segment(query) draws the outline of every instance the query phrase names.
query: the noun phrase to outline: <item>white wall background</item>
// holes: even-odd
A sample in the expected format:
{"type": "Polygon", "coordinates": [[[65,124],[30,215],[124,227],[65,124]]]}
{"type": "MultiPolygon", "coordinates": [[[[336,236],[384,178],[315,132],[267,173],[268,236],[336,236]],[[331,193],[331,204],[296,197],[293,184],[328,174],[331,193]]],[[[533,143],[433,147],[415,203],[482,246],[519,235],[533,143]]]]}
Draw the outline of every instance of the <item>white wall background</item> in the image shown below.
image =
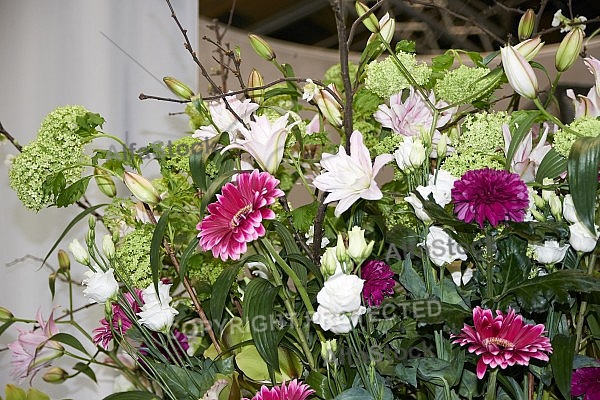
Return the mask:
{"type": "MultiPolygon", "coordinates": [[[[192,86],[196,85],[197,69],[183,45],[183,39],[164,0],[72,0],[50,1],[28,0],[0,0],[0,120],[6,129],[24,145],[34,138],[44,116],[58,106],[77,103],[104,116],[107,121],[103,129],[124,139],[129,143],[145,143],[149,141],[175,139],[188,127],[185,116],[168,116],[169,112],[180,112],[182,107],[171,103],[136,100],[140,92],[162,96],[170,94],[161,82],[162,76],[174,76],[192,86]]],[[[74,207],[66,209],[46,209],[37,214],[22,207],[13,191],[8,186],[8,166],[3,163],[6,155],[17,152],[8,144],[0,145],[0,306],[8,308],[19,317],[33,317],[39,306],[48,315],[52,305],[68,304],[63,292],[51,303],[47,282],[48,270],[38,270],[40,262],[26,261],[10,267],[5,264],[27,255],[42,257],[78,210],[74,207]]],[[[32,384],[55,398],[100,399],[112,391],[112,376],[101,375],[99,388],[82,376],[59,386],[46,384],[39,375],[32,384]]],[[[189,30],[191,43],[196,44],[198,2],[193,0],[172,0],[174,7],[183,25],[189,30]]],[[[0,355],[0,396],[4,396],[4,385],[10,382],[10,353],[4,350],[0,355]]],[[[90,331],[97,325],[103,311],[99,305],[87,322],[90,331]]],[[[0,338],[0,349],[16,338],[16,329],[12,328],[0,338]]],[[[68,236],[62,247],[75,237],[83,238],[85,222],[78,231],[68,236]]],[[[81,276],[85,268],[72,262],[73,275],[81,276]]],[[[77,289],[76,304],[85,304],[84,300],[77,289]]],[[[54,254],[49,261],[57,265],[54,254]]]]}

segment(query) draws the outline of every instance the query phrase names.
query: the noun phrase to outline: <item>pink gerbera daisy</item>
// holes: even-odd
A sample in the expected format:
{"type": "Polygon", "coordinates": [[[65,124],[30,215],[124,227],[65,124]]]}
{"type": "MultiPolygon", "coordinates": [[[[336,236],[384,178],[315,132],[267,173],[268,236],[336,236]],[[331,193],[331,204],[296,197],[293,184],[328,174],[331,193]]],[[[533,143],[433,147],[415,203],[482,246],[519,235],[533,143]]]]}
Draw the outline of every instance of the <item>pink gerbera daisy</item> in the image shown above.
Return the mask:
{"type": "Polygon", "coordinates": [[[505,314],[498,309],[496,318],[489,309],[484,310],[477,306],[473,311],[474,328],[465,324],[459,335],[450,335],[454,339],[453,344],[468,345],[467,351],[481,356],[478,362],[476,370],[478,379],[482,379],[488,367],[495,368],[499,366],[502,370],[515,364],[527,366],[533,357],[543,361],[549,361],[548,353],[552,353],[552,348],[549,338],[542,336],[546,327],[542,324],[525,324],[521,316],[516,314],[512,308],[505,314]]]}
{"type": "Polygon", "coordinates": [[[455,206],[454,211],[458,219],[469,223],[476,221],[482,229],[486,220],[495,228],[502,221],[509,221],[522,222],[529,206],[529,196],[527,186],[518,175],[504,170],[497,170],[487,168],[465,172],[461,179],[456,181],[451,192],[453,202],[455,206]]]}
{"type": "MultiPolygon", "coordinates": [[[[305,400],[315,392],[306,384],[300,383],[295,379],[287,383],[288,385],[284,382],[279,386],[274,387],[270,389],[263,385],[260,390],[251,400],[305,400]]],[[[246,397],[241,400],[250,400],[246,397]]]]}
{"type": "Polygon", "coordinates": [[[394,291],[393,289],[395,285],[394,274],[389,265],[382,261],[376,260],[369,260],[361,268],[361,278],[365,280],[363,288],[363,295],[369,306],[379,306],[382,302],[385,296],[393,295],[394,291]]]}
{"type": "Polygon", "coordinates": [[[236,260],[247,251],[247,243],[265,235],[265,229],[262,223],[262,219],[273,219],[275,214],[268,206],[274,203],[276,199],[284,194],[278,187],[279,181],[267,172],[261,172],[255,170],[251,173],[245,173],[239,174],[235,183],[228,183],[223,186],[221,195],[217,195],[217,201],[207,206],[209,214],[196,226],[199,231],[200,245],[203,250],[211,250],[214,257],[220,257],[224,262],[229,258],[236,260]]]}

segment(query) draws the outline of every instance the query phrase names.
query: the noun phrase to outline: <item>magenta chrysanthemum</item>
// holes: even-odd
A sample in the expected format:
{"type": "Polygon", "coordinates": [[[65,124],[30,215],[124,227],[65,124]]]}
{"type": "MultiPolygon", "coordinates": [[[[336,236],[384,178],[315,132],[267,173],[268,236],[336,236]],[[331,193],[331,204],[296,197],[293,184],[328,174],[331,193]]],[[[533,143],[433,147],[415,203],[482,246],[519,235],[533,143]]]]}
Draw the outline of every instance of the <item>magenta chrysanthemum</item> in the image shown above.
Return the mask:
{"type": "Polygon", "coordinates": [[[274,203],[277,198],[284,194],[278,187],[279,181],[267,172],[261,172],[255,170],[251,173],[245,173],[239,174],[235,183],[228,183],[223,186],[221,194],[217,195],[217,201],[207,206],[209,214],[196,226],[199,231],[200,245],[203,250],[211,250],[214,257],[219,257],[224,261],[230,258],[236,260],[247,251],[247,243],[265,235],[265,229],[262,223],[263,219],[273,219],[275,214],[268,206],[274,203]]]}
{"type": "Polygon", "coordinates": [[[473,311],[474,328],[465,324],[459,335],[450,335],[454,339],[453,343],[468,346],[467,351],[481,356],[478,362],[476,370],[478,379],[482,379],[488,367],[495,368],[499,366],[502,370],[515,364],[527,366],[531,358],[535,358],[544,361],[550,360],[546,353],[552,353],[552,348],[549,338],[542,336],[546,327],[542,324],[525,324],[521,316],[516,314],[512,308],[505,314],[497,309],[495,318],[489,309],[484,310],[477,306],[473,311]]]}
{"type": "MultiPolygon", "coordinates": [[[[277,386],[270,389],[263,385],[261,388],[251,400],[304,400],[308,398],[308,397],[315,392],[306,384],[300,383],[295,379],[287,383],[283,382],[281,386],[277,386]]],[[[250,400],[247,398],[243,398],[243,400],[250,400]]]]}
{"type": "Polygon", "coordinates": [[[571,396],[584,396],[583,400],[591,400],[600,399],[600,368],[596,367],[586,367],[575,370],[572,375],[571,388],[571,396]]]}
{"type": "MultiPolygon", "coordinates": [[[[114,333],[116,332],[122,335],[126,333],[131,328],[133,324],[126,314],[122,307],[118,304],[112,303],[112,329],[111,324],[105,317],[100,321],[101,325],[100,327],[93,330],[94,335],[93,339],[94,343],[107,349],[109,344],[114,338],[114,333]]],[[[131,292],[124,293],[124,297],[134,314],[141,311],[139,303],[143,303],[142,298],[142,291],[139,289],[134,289],[138,299],[136,300],[131,292]]]]}
{"type": "Polygon", "coordinates": [[[522,222],[529,206],[529,198],[527,186],[518,175],[507,171],[486,168],[466,172],[461,178],[455,182],[451,193],[457,218],[468,223],[476,221],[482,229],[486,220],[495,228],[502,221],[509,221],[522,222]]]}
{"type": "Polygon", "coordinates": [[[363,296],[369,306],[379,306],[385,296],[393,295],[394,291],[395,282],[393,278],[394,274],[389,265],[382,261],[376,260],[369,260],[361,268],[361,278],[365,280],[363,288],[363,296]]]}

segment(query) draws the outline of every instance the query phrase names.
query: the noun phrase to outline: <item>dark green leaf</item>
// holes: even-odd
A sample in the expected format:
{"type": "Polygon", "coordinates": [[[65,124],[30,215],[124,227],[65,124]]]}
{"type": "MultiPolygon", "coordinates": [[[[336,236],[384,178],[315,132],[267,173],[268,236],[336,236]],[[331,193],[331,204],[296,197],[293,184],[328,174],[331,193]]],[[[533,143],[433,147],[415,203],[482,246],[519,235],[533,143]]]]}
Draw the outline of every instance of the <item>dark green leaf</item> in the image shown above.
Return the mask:
{"type": "Polygon", "coordinates": [[[158,282],[160,278],[159,272],[162,267],[161,254],[161,249],[163,242],[163,238],[168,222],[170,210],[166,210],[161,216],[155,227],[152,238],[150,252],[150,259],[153,283],[156,293],[159,293],[158,288],[158,282]]]}
{"type": "Polygon", "coordinates": [[[497,242],[499,272],[500,278],[499,286],[502,288],[497,293],[503,293],[517,285],[528,277],[530,272],[531,261],[527,255],[528,245],[527,241],[512,236],[497,242]]]}
{"type": "Polygon", "coordinates": [[[85,193],[90,180],[93,176],[86,176],[75,182],[71,185],[63,190],[57,197],[55,202],[58,207],[65,207],[74,203],[80,199],[85,193]]]}
{"type": "MultiPolygon", "coordinates": [[[[300,250],[294,239],[294,238],[287,228],[280,222],[273,220],[272,224],[275,230],[282,240],[284,247],[284,252],[281,254],[283,258],[288,254],[300,254],[300,250]]],[[[300,263],[295,261],[291,261],[290,266],[296,274],[303,285],[306,285],[307,279],[307,272],[305,267],[300,263]]]]}
{"type": "Polygon", "coordinates": [[[226,182],[230,180],[231,176],[241,172],[241,171],[232,169],[228,170],[226,169],[222,169],[224,172],[212,182],[204,194],[201,201],[200,210],[200,219],[202,219],[207,206],[212,200],[216,193],[220,191],[222,187],[226,182]]]}
{"type": "Polygon", "coordinates": [[[500,372],[497,376],[498,381],[501,387],[505,392],[508,396],[507,398],[511,400],[526,400],[527,398],[523,391],[519,385],[515,380],[515,379],[511,377],[507,377],[500,372]]]}
{"type": "Polygon", "coordinates": [[[109,204],[99,204],[85,209],[73,219],[61,234],[48,253],[47,253],[42,262],[42,266],[44,265],[52,253],[56,248],[60,242],[65,236],[73,227],[78,222],[89,214],[93,212],[100,207],[106,206],[109,204]]]}
{"type": "Polygon", "coordinates": [[[537,183],[542,183],[544,178],[556,178],[567,170],[567,159],[561,155],[554,149],[552,148],[546,155],[541,162],[538,168],[535,179],[537,183]]]}
{"type": "Polygon", "coordinates": [[[558,334],[552,340],[552,346],[553,352],[550,358],[550,362],[555,382],[561,393],[566,399],[570,399],[571,381],[573,362],[575,354],[575,344],[576,338],[573,336],[562,335],[558,334]]]}
{"type": "Polygon", "coordinates": [[[310,226],[314,224],[315,217],[317,213],[318,207],[318,202],[313,202],[302,206],[295,209],[291,212],[293,221],[294,227],[297,231],[307,232],[309,230],[310,226]]]}
{"type": "Polygon", "coordinates": [[[105,121],[105,120],[100,114],[89,112],[88,111],[85,115],[76,117],[76,122],[78,126],[78,130],[75,133],[83,137],[87,137],[97,134],[96,128],[100,126],[101,127],[105,121]]]}
{"type": "Polygon", "coordinates": [[[369,392],[363,388],[353,387],[341,393],[333,399],[336,400],[374,400],[373,396],[369,392]]]}
{"type": "Polygon", "coordinates": [[[198,372],[173,365],[154,363],[151,368],[156,372],[164,383],[178,400],[198,399],[202,397],[204,393],[211,387],[214,382],[216,370],[209,369],[198,372]]]}
{"type": "Polygon", "coordinates": [[[103,400],[161,400],[161,398],[155,394],[149,392],[137,391],[128,391],[124,392],[120,392],[112,394],[104,398],[103,400]]]}
{"type": "MultiPolygon", "coordinates": [[[[212,320],[216,322],[220,322],[222,316],[226,301],[230,292],[231,285],[232,285],[239,272],[241,266],[239,263],[235,265],[229,266],[223,270],[213,285],[210,306],[210,312],[212,320]]],[[[217,327],[223,326],[217,323],[217,327]]],[[[216,333],[220,335],[220,332],[216,333]]]]}
{"type": "Polygon", "coordinates": [[[413,387],[417,387],[417,371],[416,362],[415,365],[408,365],[398,364],[395,369],[396,375],[402,382],[412,385],[413,387]]]}
{"type": "Polygon", "coordinates": [[[79,371],[87,376],[92,380],[95,382],[97,382],[96,376],[94,372],[87,363],[79,362],[72,367],[77,371],[79,371]]]}
{"type": "Polygon", "coordinates": [[[313,370],[308,375],[305,380],[305,383],[309,385],[315,392],[318,397],[326,399],[330,399],[333,397],[329,386],[329,379],[324,375],[318,372],[313,370]]]}
{"type": "Polygon", "coordinates": [[[484,67],[483,63],[483,59],[479,52],[467,52],[467,56],[471,59],[476,66],[480,67],[484,67]]]}
{"type": "Polygon", "coordinates": [[[201,190],[206,191],[208,187],[205,165],[205,157],[206,155],[201,152],[197,152],[193,151],[190,155],[189,160],[190,173],[195,186],[201,190]]]}
{"type": "Polygon", "coordinates": [[[444,54],[437,56],[432,59],[432,68],[434,72],[437,72],[449,70],[452,66],[454,61],[454,54],[450,52],[444,53],[444,54]]]}
{"type": "Polygon", "coordinates": [[[408,258],[401,263],[396,263],[393,267],[397,266],[401,266],[399,273],[399,281],[402,286],[408,291],[409,291],[413,299],[419,300],[422,299],[427,299],[429,296],[427,291],[426,286],[423,280],[419,275],[413,268],[410,258],[408,258]]]}
{"type": "Polygon", "coordinates": [[[433,300],[429,301],[418,301],[417,303],[421,309],[426,306],[427,310],[425,316],[421,316],[417,319],[421,322],[425,322],[429,324],[444,324],[451,329],[456,331],[463,327],[465,319],[469,318],[472,313],[470,309],[468,310],[462,306],[455,304],[450,304],[433,300]]]}
{"type": "MultiPolygon", "coordinates": [[[[261,278],[255,278],[251,280],[246,289],[243,306],[246,311],[244,315],[244,321],[272,321],[275,302],[279,289],[266,280],[261,278]]],[[[274,371],[279,371],[279,364],[277,348],[278,346],[278,337],[277,332],[273,329],[264,329],[264,324],[260,324],[250,323],[250,330],[257,349],[259,353],[269,367],[272,380],[274,377],[274,371]]]]}
{"type": "Polygon", "coordinates": [[[199,238],[195,237],[188,245],[184,251],[181,257],[180,262],[179,277],[183,280],[186,275],[188,263],[193,254],[194,254],[199,242],[199,238]]]}
{"type": "Polygon", "coordinates": [[[568,176],[570,191],[576,211],[584,225],[592,232],[596,232],[594,221],[596,192],[598,185],[598,172],[600,161],[600,136],[592,138],[585,137],[577,139],[571,148],[567,163],[568,176]]]}
{"type": "Polygon", "coordinates": [[[396,43],[395,50],[396,54],[397,53],[401,51],[407,53],[415,53],[416,51],[416,44],[414,41],[410,41],[405,39],[403,39],[396,43]]]}
{"type": "Polygon", "coordinates": [[[59,342],[74,348],[80,351],[85,354],[90,355],[78,339],[71,335],[66,333],[58,333],[52,336],[49,340],[51,340],[59,342]]]}
{"type": "Polygon", "coordinates": [[[487,66],[500,52],[499,50],[489,54],[483,59],[482,63],[487,66]]]}

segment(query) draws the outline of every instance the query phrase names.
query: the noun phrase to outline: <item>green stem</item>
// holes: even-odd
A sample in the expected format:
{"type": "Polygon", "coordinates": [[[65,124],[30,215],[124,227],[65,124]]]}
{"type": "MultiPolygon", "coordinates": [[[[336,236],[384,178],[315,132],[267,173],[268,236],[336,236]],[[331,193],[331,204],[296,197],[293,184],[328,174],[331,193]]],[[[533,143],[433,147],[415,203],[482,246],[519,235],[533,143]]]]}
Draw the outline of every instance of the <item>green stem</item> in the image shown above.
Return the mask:
{"type": "Polygon", "coordinates": [[[490,376],[488,381],[487,392],[485,398],[485,400],[495,400],[496,398],[496,394],[497,378],[498,368],[494,368],[490,373],[490,376]]]}
{"type": "MultiPolygon", "coordinates": [[[[576,328],[576,336],[575,351],[577,355],[579,352],[582,339],[583,329],[585,319],[585,315],[587,311],[587,307],[588,303],[587,300],[582,300],[579,310],[576,328]]],[[[587,274],[592,276],[596,262],[596,254],[592,253],[587,260],[587,274]]]]}
{"type": "Polygon", "coordinates": [[[559,81],[562,73],[559,70],[556,76],[556,77],[552,83],[551,86],[549,93],[548,92],[548,97],[544,105],[544,108],[548,107],[552,99],[557,86],[558,86],[559,81]]]}
{"type": "Polygon", "coordinates": [[[533,101],[537,107],[547,119],[551,121],[557,125],[562,129],[568,132],[573,134],[577,137],[581,137],[581,134],[573,130],[565,125],[557,118],[553,115],[548,112],[541,103],[539,99],[537,98],[533,99],[533,101]]]}

